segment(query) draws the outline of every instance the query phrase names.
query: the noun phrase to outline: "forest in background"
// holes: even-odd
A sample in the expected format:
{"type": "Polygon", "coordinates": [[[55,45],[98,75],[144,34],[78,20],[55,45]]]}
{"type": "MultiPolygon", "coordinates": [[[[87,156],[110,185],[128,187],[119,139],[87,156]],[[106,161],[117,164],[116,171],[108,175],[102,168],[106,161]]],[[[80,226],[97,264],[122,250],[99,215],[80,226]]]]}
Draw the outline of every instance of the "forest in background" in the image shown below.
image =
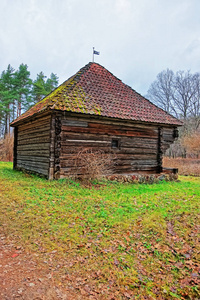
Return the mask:
{"type": "Polygon", "coordinates": [[[56,74],[52,73],[51,72],[50,77],[45,76],[43,72],[38,73],[36,79],[34,80],[30,78],[30,72],[27,65],[22,63],[16,71],[10,64],[9,64],[6,70],[3,71],[0,76],[0,138],[4,138],[8,133],[9,135],[11,130],[9,125],[13,120],[19,116],[33,105],[41,100],[53,90],[58,86],[58,78],[56,74]]]}

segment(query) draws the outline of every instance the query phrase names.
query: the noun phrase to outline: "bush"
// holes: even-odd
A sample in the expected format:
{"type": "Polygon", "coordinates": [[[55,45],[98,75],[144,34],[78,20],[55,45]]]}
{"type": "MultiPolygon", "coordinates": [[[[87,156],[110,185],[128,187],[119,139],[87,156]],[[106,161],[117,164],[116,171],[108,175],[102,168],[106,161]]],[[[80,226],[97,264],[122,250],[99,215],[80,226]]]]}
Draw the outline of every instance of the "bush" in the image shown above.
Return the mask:
{"type": "Polygon", "coordinates": [[[114,166],[112,154],[110,153],[105,153],[104,151],[100,150],[94,150],[91,148],[84,148],[79,151],[74,157],[74,171],[72,175],[73,177],[86,180],[93,180],[98,179],[104,176],[110,175],[112,172],[112,167],[114,166]]]}
{"type": "Polygon", "coordinates": [[[194,132],[192,135],[184,137],[183,142],[183,144],[186,150],[188,155],[191,157],[193,156],[194,157],[199,158],[200,152],[200,133],[198,132],[194,132]]]}

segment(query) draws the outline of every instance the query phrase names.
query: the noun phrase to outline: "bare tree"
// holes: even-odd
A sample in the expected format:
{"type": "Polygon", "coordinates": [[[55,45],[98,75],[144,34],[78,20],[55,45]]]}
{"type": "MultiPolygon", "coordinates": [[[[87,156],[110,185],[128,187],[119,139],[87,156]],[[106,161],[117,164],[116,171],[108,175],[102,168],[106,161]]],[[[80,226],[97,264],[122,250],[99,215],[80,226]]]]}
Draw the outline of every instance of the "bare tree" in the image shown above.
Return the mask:
{"type": "Polygon", "coordinates": [[[179,118],[184,121],[184,125],[179,131],[179,135],[180,137],[176,144],[171,147],[168,152],[168,155],[179,156],[179,155],[186,156],[186,147],[184,141],[185,137],[190,136],[200,128],[200,73],[193,74],[188,71],[179,71],[175,73],[171,70],[167,69],[168,70],[163,71],[157,75],[157,79],[152,83],[148,91],[147,96],[152,102],[174,116],[179,118]]]}
{"type": "Polygon", "coordinates": [[[147,93],[147,98],[149,98],[152,102],[168,112],[179,118],[183,119],[185,121],[191,118],[195,119],[197,128],[200,124],[200,73],[191,74],[190,71],[179,71],[175,73],[171,70],[167,69],[166,71],[163,71],[157,75],[157,79],[152,83],[147,93]]]}
{"type": "Polygon", "coordinates": [[[185,120],[191,115],[192,105],[193,100],[195,96],[196,90],[196,86],[194,78],[194,75],[190,74],[190,71],[185,72],[183,71],[178,71],[176,74],[175,78],[174,87],[174,92],[173,97],[174,107],[179,116],[185,120]]]}
{"type": "Polygon", "coordinates": [[[166,112],[176,114],[176,112],[174,109],[173,101],[174,89],[174,84],[175,78],[174,74],[172,70],[166,69],[168,70],[163,71],[157,75],[157,80],[154,81],[151,85],[147,93],[147,98],[149,98],[152,102],[160,107],[166,111],[166,112]]]}
{"type": "Polygon", "coordinates": [[[190,111],[191,116],[190,118],[192,122],[193,126],[195,129],[196,131],[199,128],[200,124],[200,73],[196,73],[195,75],[194,73],[193,79],[195,91],[195,93],[191,102],[191,113],[190,111]]]}

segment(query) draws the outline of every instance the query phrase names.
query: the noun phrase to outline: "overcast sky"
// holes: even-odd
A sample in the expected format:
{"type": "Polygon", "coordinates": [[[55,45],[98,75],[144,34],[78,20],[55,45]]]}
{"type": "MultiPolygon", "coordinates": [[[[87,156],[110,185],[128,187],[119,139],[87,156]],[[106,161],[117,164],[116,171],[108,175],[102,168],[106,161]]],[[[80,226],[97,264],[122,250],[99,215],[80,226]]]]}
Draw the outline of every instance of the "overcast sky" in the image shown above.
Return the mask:
{"type": "Polygon", "coordinates": [[[6,69],[10,63],[16,70],[21,63],[27,64],[31,73],[31,78],[35,79],[37,74],[42,70],[48,77],[51,72],[58,74],[60,84],[92,60],[92,46],[100,52],[100,56],[95,56],[95,61],[102,65],[125,83],[129,85],[141,94],[145,94],[158,73],[167,68],[174,70],[190,70],[194,72],[200,71],[200,0],[0,0],[0,72],[6,69]]]}

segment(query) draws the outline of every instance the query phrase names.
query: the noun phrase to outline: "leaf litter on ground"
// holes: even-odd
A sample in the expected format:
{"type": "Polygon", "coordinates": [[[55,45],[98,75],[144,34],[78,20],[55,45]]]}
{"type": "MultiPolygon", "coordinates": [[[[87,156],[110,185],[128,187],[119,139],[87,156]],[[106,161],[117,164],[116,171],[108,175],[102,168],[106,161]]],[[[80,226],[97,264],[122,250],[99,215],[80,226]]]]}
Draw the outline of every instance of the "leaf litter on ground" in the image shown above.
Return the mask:
{"type": "Polygon", "coordinates": [[[13,171],[11,163],[0,163],[0,193],[1,221],[0,226],[8,236],[12,236],[16,243],[36,253],[42,259],[51,263],[53,268],[58,268],[57,279],[62,285],[66,280],[77,283],[77,292],[86,297],[92,295],[100,299],[113,299],[127,299],[133,297],[137,299],[196,299],[200,299],[200,263],[199,259],[200,249],[199,243],[200,211],[199,201],[200,199],[199,178],[181,177],[179,182],[166,182],[150,185],[140,185],[105,182],[94,184],[85,185],[71,180],[60,180],[51,182],[33,175],[28,176],[20,172],[13,171]]]}

